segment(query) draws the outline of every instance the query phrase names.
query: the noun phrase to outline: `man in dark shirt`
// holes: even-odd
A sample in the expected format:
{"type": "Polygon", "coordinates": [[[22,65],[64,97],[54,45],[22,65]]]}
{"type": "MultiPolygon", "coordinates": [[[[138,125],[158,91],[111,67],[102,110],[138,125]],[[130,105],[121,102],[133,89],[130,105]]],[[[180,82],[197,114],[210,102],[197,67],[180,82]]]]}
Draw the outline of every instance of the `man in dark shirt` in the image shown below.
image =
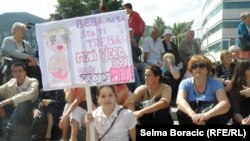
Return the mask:
{"type": "Polygon", "coordinates": [[[171,41],[172,39],[172,30],[170,29],[165,29],[164,34],[163,32],[164,40],[162,40],[163,45],[164,47],[165,53],[171,53],[175,56],[176,62],[176,66],[177,64],[179,68],[179,65],[178,64],[182,63],[180,56],[179,58],[179,53],[177,45],[173,42],[171,41]]]}

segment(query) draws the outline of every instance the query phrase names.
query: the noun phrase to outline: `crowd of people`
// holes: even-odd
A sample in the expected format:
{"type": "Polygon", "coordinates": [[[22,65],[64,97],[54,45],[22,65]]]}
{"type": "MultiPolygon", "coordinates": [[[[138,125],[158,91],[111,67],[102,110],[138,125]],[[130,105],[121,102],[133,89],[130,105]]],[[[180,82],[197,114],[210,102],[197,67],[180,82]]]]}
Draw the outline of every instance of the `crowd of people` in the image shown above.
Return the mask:
{"type": "MultiPolygon", "coordinates": [[[[220,57],[221,63],[215,67],[213,63],[205,56],[203,55],[197,42],[194,40],[195,34],[194,30],[187,30],[185,39],[183,39],[178,47],[172,40],[172,29],[165,29],[162,39],[156,26],[150,27],[150,36],[143,39],[145,24],[143,20],[137,12],[133,10],[132,4],[127,3],[122,6],[127,10],[132,54],[135,76],[135,83],[131,84],[121,84],[109,85],[98,87],[93,87],[92,92],[97,101],[93,103],[94,112],[87,114],[86,93],[84,88],[66,88],[63,90],[43,91],[40,68],[35,58],[29,43],[24,40],[26,28],[24,23],[17,22],[12,25],[12,36],[6,37],[3,42],[2,47],[2,55],[13,58],[13,63],[10,71],[13,77],[6,83],[0,86],[0,121],[4,118],[9,118],[8,122],[4,135],[6,140],[10,141],[18,125],[23,124],[31,125],[31,135],[30,139],[33,141],[48,141],[55,139],[62,141],[77,141],[79,131],[86,127],[86,140],[90,141],[90,133],[89,126],[92,121],[93,123],[96,138],[103,141],[114,141],[121,140],[123,141],[136,140],[135,125],[146,125],[150,124],[159,125],[173,125],[174,123],[171,113],[171,107],[177,107],[177,119],[180,125],[194,125],[227,124],[231,120],[231,124],[250,125],[249,111],[250,101],[250,60],[249,49],[243,48],[241,40],[245,40],[246,46],[250,45],[250,29],[248,26],[250,22],[250,13],[244,13],[241,15],[242,23],[240,23],[238,30],[240,41],[238,45],[230,46],[228,50],[222,51],[220,57]],[[143,50],[138,46],[141,40],[143,43],[143,50]]],[[[99,12],[107,12],[107,8],[102,7],[99,12]]]]}

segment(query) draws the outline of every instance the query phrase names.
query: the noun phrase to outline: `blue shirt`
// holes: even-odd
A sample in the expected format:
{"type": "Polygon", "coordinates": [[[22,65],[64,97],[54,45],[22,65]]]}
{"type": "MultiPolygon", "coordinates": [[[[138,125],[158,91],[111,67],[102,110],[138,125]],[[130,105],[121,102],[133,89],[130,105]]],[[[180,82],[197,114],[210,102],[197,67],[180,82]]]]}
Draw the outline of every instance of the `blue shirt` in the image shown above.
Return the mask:
{"type": "Polygon", "coordinates": [[[210,77],[207,78],[207,83],[205,91],[203,94],[198,94],[195,90],[193,82],[193,78],[188,78],[182,81],[179,86],[179,90],[185,90],[187,93],[187,101],[189,102],[202,101],[211,102],[215,102],[216,100],[216,91],[222,88],[224,88],[223,84],[220,81],[210,77]]]}

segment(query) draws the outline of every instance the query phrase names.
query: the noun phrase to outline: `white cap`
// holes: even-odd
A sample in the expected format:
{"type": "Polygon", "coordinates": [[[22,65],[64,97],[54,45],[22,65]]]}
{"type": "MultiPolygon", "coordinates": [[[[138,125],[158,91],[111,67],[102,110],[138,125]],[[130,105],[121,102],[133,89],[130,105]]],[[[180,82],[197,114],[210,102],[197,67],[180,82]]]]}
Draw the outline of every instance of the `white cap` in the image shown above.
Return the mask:
{"type": "Polygon", "coordinates": [[[168,34],[169,36],[169,34],[172,35],[172,30],[170,29],[165,29],[163,35],[163,36],[168,34]]]}

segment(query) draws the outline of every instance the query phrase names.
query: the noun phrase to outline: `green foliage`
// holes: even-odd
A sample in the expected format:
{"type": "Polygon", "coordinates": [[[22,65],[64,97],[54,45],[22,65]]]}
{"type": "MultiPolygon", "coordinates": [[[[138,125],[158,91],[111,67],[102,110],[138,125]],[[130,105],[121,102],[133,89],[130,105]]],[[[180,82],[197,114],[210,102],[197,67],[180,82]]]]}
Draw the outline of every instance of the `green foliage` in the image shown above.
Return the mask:
{"type": "Polygon", "coordinates": [[[108,10],[108,11],[112,11],[121,10],[122,9],[122,5],[123,1],[121,0],[104,0],[104,5],[107,6],[108,10]]]}
{"type": "Polygon", "coordinates": [[[172,30],[173,34],[175,37],[174,36],[173,40],[177,45],[179,45],[179,44],[185,37],[185,33],[189,30],[190,30],[193,24],[194,20],[193,20],[189,22],[174,23],[172,30]]]}
{"type": "Polygon", "coordinates": [[[172,30],[173,30],[173,34],[176,36],[184,33],[191,29],[191,28],[193,24],[194,20],[190,21],[192,22],[184,22],[178,23],[174,23],[172,30]]]}
{"type": "MultiPolygon", "coordinates": [[[[62,15],[63,15],[64,18],[70,18],[82,16],[89,15],[93,13],[94,11],[98,9],[100,4],[100,0],[58,0],[58,4],[56,7],[56,12],[62,15]]],[[[108,11],[112,11],[122,9],[122,0],[103,0],[103,5],[105,5],[108,9],[108,11]]]]}
{"type": "Polygon", "coordinates": [[[166,28],[165,22],[161,19],[163,18],[160,18],[158,15],[157,18],[155,20],[154,26],[156,26],[157,27],[159,32],[159,36],[163,36],[161,35],[165,32],[164,31],[166,28]]]}

